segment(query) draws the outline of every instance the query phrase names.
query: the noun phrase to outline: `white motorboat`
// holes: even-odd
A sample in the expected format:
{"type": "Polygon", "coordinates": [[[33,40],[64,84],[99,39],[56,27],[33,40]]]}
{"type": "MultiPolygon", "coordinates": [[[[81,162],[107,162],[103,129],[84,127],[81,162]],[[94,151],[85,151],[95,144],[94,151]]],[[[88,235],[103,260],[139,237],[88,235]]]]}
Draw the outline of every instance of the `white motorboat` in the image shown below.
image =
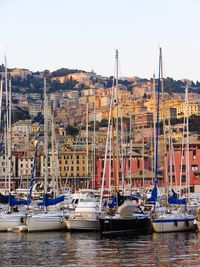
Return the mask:
{"type": "Polygon", "coordinates": [[[80,199],[74,212],[71,212],[69,218],[65,220],[66,227],[70,230],[98,230],[99,228],[99,204],[96,200],[95,198],[87,198],[85,199],[80,199]]]}
{"type": "Polygon", "coordinates": [[[72,211],[74,211],[79,203],[81,201],[79,200],[91,199],[96,200],[94,201],[98,200],[97,195],[98,197],[98,191],[93,189],[79,189],[78,191],[72,194],[71,195],[68,201],[68,203],[67,208],[72,211]]]}

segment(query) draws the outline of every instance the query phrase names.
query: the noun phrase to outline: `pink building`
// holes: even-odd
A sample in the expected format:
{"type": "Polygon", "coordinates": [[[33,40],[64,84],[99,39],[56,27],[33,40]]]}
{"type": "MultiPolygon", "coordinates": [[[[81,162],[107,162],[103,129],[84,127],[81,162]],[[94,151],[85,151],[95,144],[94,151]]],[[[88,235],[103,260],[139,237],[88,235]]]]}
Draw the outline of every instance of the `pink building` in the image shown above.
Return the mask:
{"type": "MultiPolygon", "coordinates": [[[[124,180],[125,184],[130,184],[130,180],[131,182],[132,187],[140,187],[142,183],[138,183],[138,179],[134,179],[134,173],[138,171],[143,169],[143,159],[141,155],[135,152],[134,152],[132,156],[132,162],[131,164],[130,157],[126,156],[122,159],[119,160],[119,187],[121,187],[123,178],[124,176],[124,180]]],[[[108,156],[106,163],[106,171],[104,187],[106,189],[107,187],[107,190],[111,184],[112,188],[114,185],[114,172],[113,161],[111,158],[111,163],[110,165],[110,160],[108,156]],[[111,174],[111,182],[109,178],[109,177],[111,174]],[[110,170],[111,167],[111,172],[110,170]]],[[[104,164],[104,158],[99,158],[96,163],[96,169],[95,186],[98,190],[101,186],[101,183],[103,175],[104,164]]],[[[150,170],[151,163],[149,158],[145,157],[144,161],[144,165],[145,169],[150,170]]]]}
{"type": "MultiPolygon", "coordinates": [[[[194,135],[189,137],[189,165],[190,183],[191,191],[195,190],[196,188],[200,186],[200,136],[198,135],[194,135]]],[[[184,142],[184,149],[182,154],[182,140],[181,140],[173,145],[174,149],[174,158],[172,166],[172,179],[173,185],[180,185],[181,167],[181,160],[182,162],[182,177],[181,182],[182,186],[186,187],[187,185],[186,168],[186,142],[184,142]]],[[[171,183],[170,182],[170,177],[169,150],[169,146],[167,149],[168,172],[168,180],[166,176],[165,179],[165,184],[166,186],[171,183]]]]}

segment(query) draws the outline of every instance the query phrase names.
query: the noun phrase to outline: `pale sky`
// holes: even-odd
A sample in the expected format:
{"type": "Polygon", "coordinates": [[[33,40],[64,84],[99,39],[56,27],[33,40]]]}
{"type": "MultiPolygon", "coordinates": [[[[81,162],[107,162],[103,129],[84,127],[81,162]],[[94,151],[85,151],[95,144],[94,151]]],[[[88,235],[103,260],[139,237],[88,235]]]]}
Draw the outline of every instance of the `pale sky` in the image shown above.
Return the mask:
{"type": "Polygon", "coordinates": [[[115,49],[119,49],[120,76],[137,76],[145,78],[151,78],[153,72],[158,73],[158,60],[159,44],[163,50],[163,59],[164,75],[177,79],[187,78],[200,81],[200,0],[0,0],[0,23],[1,27],[0,38],[0,63],[2,63],[6,51],[9,67],[27,68],[34,71],[47,69],[51,71],[62,67],[82,69],[88,71],[93,69],[96,73],[109,76],[114,74],[115,49]]]}

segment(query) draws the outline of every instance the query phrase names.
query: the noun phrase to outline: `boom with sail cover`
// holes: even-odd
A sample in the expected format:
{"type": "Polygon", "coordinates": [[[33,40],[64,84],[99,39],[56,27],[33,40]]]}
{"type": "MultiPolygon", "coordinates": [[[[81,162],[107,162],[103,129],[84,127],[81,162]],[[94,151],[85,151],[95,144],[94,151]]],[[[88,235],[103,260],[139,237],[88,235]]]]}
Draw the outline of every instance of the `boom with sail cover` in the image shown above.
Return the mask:
{"type": "Polygon", "coordinates": [[[63,201],[64,201],[64,196],[56,197],[58,198],[49,199],[49,198],[48,194],[45,194],[43,200],[43,201],[38,202],[37,205],[40,206],[46,206],[55,205],[63,201]]]}

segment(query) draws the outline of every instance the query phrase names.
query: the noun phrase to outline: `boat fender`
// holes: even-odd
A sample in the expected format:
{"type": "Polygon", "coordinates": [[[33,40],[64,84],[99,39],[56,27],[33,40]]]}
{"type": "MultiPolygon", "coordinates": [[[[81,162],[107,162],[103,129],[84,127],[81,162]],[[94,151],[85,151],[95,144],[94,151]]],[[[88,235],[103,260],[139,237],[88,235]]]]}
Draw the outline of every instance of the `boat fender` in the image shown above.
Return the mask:
{"type": "Polygon", "coordinates": [[[175,219],[174,224],[177,228],[178,224],[178,221],[176,220],[175,219]]]}
{"type": "Polygon", "coordinates": [[[20,220],[21,223],[24,224],[24,217],[21,217],[20,220]]]}
{"type": "Polygon", "coordinates": [[[186,218],[185,223],[188,228],[189,226],[189,222],[186,218]]]}
{"type": "Polygon", "coordinates": [[[61,217],[60,222],[63,223],[63,217],[61,217]]]}
{"type": "Polygon", "coordinates": [[[97,211],[99,210],[99,206],[97,204],[96,207],[95,207],[97,211]]]}

